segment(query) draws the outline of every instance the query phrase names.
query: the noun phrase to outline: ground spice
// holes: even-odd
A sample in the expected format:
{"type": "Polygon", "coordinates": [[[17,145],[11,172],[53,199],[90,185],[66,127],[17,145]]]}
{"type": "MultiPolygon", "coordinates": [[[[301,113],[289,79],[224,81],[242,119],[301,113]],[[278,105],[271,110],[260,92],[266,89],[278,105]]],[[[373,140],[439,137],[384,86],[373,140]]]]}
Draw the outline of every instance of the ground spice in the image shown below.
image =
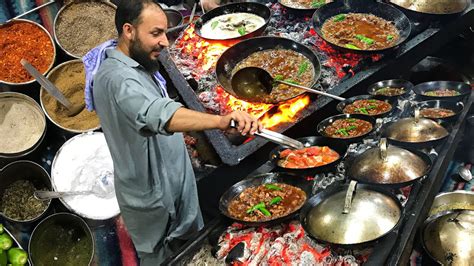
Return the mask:
{"type": "Polygon", "coordinates": [[[9,154],[22,152],[34,146],[41,138],[44,132],[46,126],[46,122],[39,107],[30,103],[25,100],[13,97],[1,97],[0,102],[0,153],[4,153],[9,154]]]}
{"type": "MultiPolygon", "coordinates": [[[[48,75],[48,79],[54,84],[73,105],[84,104],[85,72],[84,66],[82,62],[78,60],[74,60],[60,66],[61,67],[56,68],[48,75]]],[[[74,116],[70,117],[68,115],[68,110],[45,90],[46,89],[42,88],[41,97],[43,107],[44,107],[49,117],[64,128],[82,131],[97,128],[99,125],[99,119],[95,112],[90,112],[84,108],[81,112],[74,116]]]]}
{"type": "MultiPolygon", "coordinates": [[[[34,192],[37,190],[31,182],[27,180],[18,180],[13,183],[5,189],[2,199],[0,203],[0,211],[6,216],[12,219],[21,221],[30,220],[35,218],[42,214],[48,206],[48,201],[37,200],[34,196],[34,192]]],[[[44,186],[43,188],[38,189],[45,190],[44,186]]]]}
{"type": "Polygon", "coordinates": [[[58,17],[55,27],[55,33],[59,43],[65,50],[77,57],[83,57],[89,50],[106,41],[117,37],[114,20],[115,14],[115,8],[109,4],[98,2],[77,2],[65,8],[58,17]]]}
{"type": "Polygon", "coordinates": [[[49,35],[41,28],[33,23],[22,21],[15,21],[7,24],[0,26],[0,81],[4,81],[12,83],[21,83],[29,81],[33,79],[20,63],[20,59],[24,58],[42,73],[47,73],[54,60],[54,48],[49,35]]]}

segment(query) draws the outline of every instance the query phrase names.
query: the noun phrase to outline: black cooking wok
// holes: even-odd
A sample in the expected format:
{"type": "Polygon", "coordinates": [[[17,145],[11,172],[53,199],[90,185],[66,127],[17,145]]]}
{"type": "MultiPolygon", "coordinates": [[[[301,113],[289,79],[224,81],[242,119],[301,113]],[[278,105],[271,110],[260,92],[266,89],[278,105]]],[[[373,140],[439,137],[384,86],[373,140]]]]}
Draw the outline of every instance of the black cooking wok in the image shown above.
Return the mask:
{"type": "MultiPolygon", "coordinates": [[[[280,0],[277,2],[290,12],[296,15],[300,15],[304,16],[306,15],[308,16],[313,14],[315,10],[316,10],[321,7],[302,8],[300,8],[294,7],[288,4],[284,3],[284,1],[280,0]]],[[[292,0],[295,1],[297,0],[292,0]]]]}
{"type": "Polygon", "coordinates": [[[278,171],[287,172],[305,176],[313,176],[314,174],[329,171],[335,168],[340,161],[345,157],[348,147],[345,142],[334,139],[324,137],[314,136],[309,137],[305,137],[296,139],[303,143],[305,147],[316,146],[327,146],[338,153],[341,156],[337,160],[331,163],[321,166],[302,169],[296,169],[280,167],[277,162],[280,158],[280,152],[288,148],[281,146],[279,146],[272,150],[270,154],[270,159],[274,164],[278,171]]]}
{"type": "MultiPolygon", "coordinates": [[[[374,96],[370,95],[358,95],[360,96],[355,96],[347,99],[337,104],[336,108],[340,113],[344,113],[344,111],[343,111],[346,106],[351,104],[358,100],[372,99],[376,99],[374,96]]],[[[391,105],[391,109],[388,111],[387,112],[376,115],[370,116],[374,118],[378,118],[383,117],[388,115],[393,111],[394,107],[394,103],[388,100],[386,100],[384,101],[388,103],[391,105]]]]}
{"type": "MultiPolygon", "coordinates": [[[[271,49],[286,49],[295,51],[306,57],[313,65],[315,71],[314,76],[314,81],[311,87],[314,86],[320,77],[321,67],[319,59],[313,51],[304,45],[289,39],[277,37],[264,36],[266,37],[257,37],[240,42],[229,48],[221,55],[216,64],[216,74],[219,84],[230,94],[237,98],[239,98],[232,88],[231,84],[232,72],[234,68],[238,63],[252,54],[259,51],[271,49]]],[[[286,101],[299,95],[292,95],[292,96],[279,100],[286,101]]],[[[277,102],[269,98],[265,103],[277,103],[277,102]]],[[[302,90],[300,95],[304,93],[302,90]]]]}
{"type": "Polygon", "coordinates": [[[257,36],[261,35],[263,33],[267,26],[271,16],[271,12],[269,8],[263,4],[252,2],[244,2],[240,3],[234,3],[221,6],[214,9],[206,13],[199,18],[195,23],[195,31],[198,36],[207,40],[216,41],[236,41],[246,39],[257,36]],[[261,17],[265,20],[265,24],[256,30],[238,37],[232,38],[212,38],[206,37],[202,35],[201,30],[204,24],[215,17],[222,15],[234,13],[238,13],[239,12],[249,13],[257,15],[261,17]]]}
{"type": "Polygon", "coordinates": [[[409,19],[398,9],[388,4],[372,1],[350,0],[343,1],[338,1],[327,4],[316,10],[312,18],[313,26],[319,36],[332,45],[340,49],[347,51],[361,53],[375,53],[385,51],[401,44],[408,38],[411,32],[411,25],[409,19]],[[325,21],[330,18],[339,14],[345,14],[347,13],[365,13],[372,14],[391,22],[395,25],[399,32],[400,38],[391,46],[386,48],[374,50],[361,50],[351,49],[331,43],[325,39],[322,33],[322,27],[325,21]]]}
{"type": "Polygon", "coordinates": [[[431,100],[429,101],[425,101],[419,102],[414,105],[412,109],[412,115],[414,114],[414,110],[418,108],[418,109],[422,110],[426,108],[441,108],[450,110],[456,113],[452,116],[444,118],[428,118],[434,120],[439,123],[447,123],[456,120],[464,108],[464,104],[462,102],[458,102],[442,100],[431,100]]]}
{"type": "Polygon", "coordinates": [[[332,138],[339,141],[343,141],[347,143],[352,143],[360,141],[374,130],[376,122],[374,118],[372,117],[360,114],[339,114],[341,115],[336,115],[328,118],[320,122],[317,126],[317,130],[319,134],[325,137],[332,138]],[[336,138],[328,136],[325,131],[327,127],[333,123],[337,120],[342,119],[349,119],[351,118],[363,120],[370,123],[372,125],[372,129],[364,134],[356,137],[348,138],[336,138]]]}
{"type": "Polygon", "coordinates": [[[466,83],[462,82],[454,81],[430,81],[426,82],[416,85],[413,90],[421,99],[428,100],[433,100],[438,99],[453,101],[460,101],[466,96],[470,95],[472,90],[470,85],[466,83]],[[439,90],[440,89],[448,89],[457,91],[460,94],[456,96],[445,96],[439,97],[423,95],[429,91],[439,90]]]}
{"type": "Polygon", "coordinates": [[[234,198],[239,196],[245,189],[269,183],[282,183],[297,187],[303,190],[306,194],[307,200],[310,197],[312,189],[312,182],[308,181],[305,177],[289,173],[268,173],[247,178],[235,184],[226,191],[221,197],[219,203],[219,208],[222,214],[233,220],[237,221],[237,222],[251,226],[259,226],[265,224],[276,224],[292,217],[298,213],[301,208],[297,209],[285,216],[263,222],[250,222],[239,220],[232,216],[228,211],[229,204],[234,198]]]}

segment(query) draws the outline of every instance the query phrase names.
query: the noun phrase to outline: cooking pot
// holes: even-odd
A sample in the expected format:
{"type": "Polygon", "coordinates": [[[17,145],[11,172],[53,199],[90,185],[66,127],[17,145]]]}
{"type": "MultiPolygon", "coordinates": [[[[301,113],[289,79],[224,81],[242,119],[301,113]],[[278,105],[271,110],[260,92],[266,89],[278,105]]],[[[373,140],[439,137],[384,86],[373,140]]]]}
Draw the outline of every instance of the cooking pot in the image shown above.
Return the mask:
{"type": "Polygon", "coordinates": [[[415,117],[411,118],[404,118],[397,121],[386,124],[385,128],[383,131],[382,136],[388,138],[389,141],[396,145],[402,146],[415,147],[419,148],[436,146],[449,135],[449,132],[443,127],[431,119],[419,118],[419,110],[415,109],[415,117]]]}
{"type": "Polygon", "coordinates": [[[399,223],[402,212],[402,206],[396,197],[389,192],[379,187],[359,184],[353,196],[350,210],[346,214],[344,211],[346,203],[346,193],[350,185],[332,186],[312,197],[305,205],[300,212],[300,220],[303,227],[310,237],[323,242],[339,245],[345,247],[350,247],[354,245],[368,245],[387,234],[399,223]]]}

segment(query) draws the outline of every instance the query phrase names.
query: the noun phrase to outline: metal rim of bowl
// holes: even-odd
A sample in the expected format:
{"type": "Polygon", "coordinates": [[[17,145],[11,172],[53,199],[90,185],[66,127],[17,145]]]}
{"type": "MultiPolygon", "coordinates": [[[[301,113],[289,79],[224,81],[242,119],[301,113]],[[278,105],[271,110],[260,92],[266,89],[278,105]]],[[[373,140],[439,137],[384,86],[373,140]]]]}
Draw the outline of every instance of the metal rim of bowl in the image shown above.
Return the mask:
{"type": "MultiPolygon", "coordinates": [[[[82,133],[71,138],[64,143],[59,149],[56,153],[52,161],[51,168],[51,182],[53,190],[54,191],[58,191],[58,190],[54,181],[53,174],[53,172],[54,166],[57,161],[57,159],[61,153],[64,147],[65,147],[70,143],[75,140],[81,137],[88,135],[104,135],[104,133],[100,132],[96,132],[90,131],[92,132],[88,132],[82,133]]],[[[92,218],[85,214],[74,209],[61,197],[60,199],[59,197],[60,202],[70,211],[76,214],[85,219],[96,221],[105,221],[113,218],[118,216],[121,213],[120,208],[117,213],[107,218],[99,219],[101,218],[92,218]]]]}
{"type": "MultiPolygon", "coordinates": [[[[461,195],[470,196],[474,197],[474,191],[458,190],[454,190],[456,191],[446,192],[440,193],[436,195],[433,201],[432,205],[434,204],[437,199],[442,198],[446,196],[453,195],[461,195]]],[[[431,217],[439,214],[444,212],[451,211],[467,210],[471,210],[472,209],[454,208],[451,208],[444,210],[431,214],[427,219],[431,217]]],[[[433,206],[430,206],[429,214],[430,213],[433,208],[433,206]]],[[[437,206],[440,207],[444,205],[449,205],[447,204],[444,204],[437,206]]]]}
{"type": "MultiPolygon", "coordinates": [[[[167,31],[172,31],[177,28],[181,26],[182,25],[183,25],[184,18],[182,14],[178,11],[173,9],[167,8],[169,9],[163,9],[163,10],[165,13],[166,16],[166,12],[170,12],[173,13],[178,14],[180,18],[178,24],[175,26],[168,28],[167,31]]],[[[194,21],[194,18],[193,19],[194,21]]]]}
{"type": "MultiPolygon", "coordinates": [[[[82,130],[73,129],[64,127],[52,119],[48,113],[43,103],[43,99],[42,97],[45,90],[42,85],[40,88],[40,101],[41,107],[46,117],[55,125],[65,131],[73,133],[83,133],[97,130],[101,128],[100,121],[98,126],[90,129],[82,130]]],[[[56,71],[57,71],[66,65],[71,64],[79,63],[83,64],[82,60],[80,59],[74,59],[62,63],[53,68],[46,77],[49,79],[52,74],[56,71]]]]}
{"type": "Polygon", "coordinates": [[[105,0],[96,0],[98,1],[90,0],[86,1],[82,0],[83,1],[72,1],[69,3],[60,8],[55,17],[53,23],[53,28],[52,26],[54,38],[55,43],[59,46],[59,48],[69,56],[70,56],[76,59],[80,59],[83,57],[81,56],[75,55],[65,49],[61,44],[57,38],[56,29],[57,21],[65,9],[66,9],[73,5],[78,4],[90,2],[93,3],[101,3],[109,6],[114,8],[115,10],[117,9],[116,5],[115,5],[109,1],[105,0]]]}
{"type": "Polygon", "coordinates": [[[28,148],[23,151],[15,153],[0,153],[0,158],[4,158],[13,159],[25,156],[33,152],[43,141],[45,137],[47,129],[46,117],[41,107],[35,100],[28,96],[22,93],[16,92],[4,92],[0,93],[0,100],[2,95],[10,95],[11,97],[15,97],[15,98],[24,100],[30,103],[37,108],[43,119],[44,123],[43,133],[42,135],[35,144],[28,148]]]}
{"type": "Polygon", "coordinates": [[[411,92],[414,86],[414,84],[413,83],[407,80],[401,79],[388,79],[384,80],[381,80],[372,84],[368,87],[367,92],[368,94],[376,97],[377,96],[382,96],[382,98],[393,98],[405,96],[411,92]],[[379,84],[388,83],[393,82],[406,83],[409,87],[410,88],[406,88],[404,93],[397,95],[392,96],[380,95],[375,94],[375,92],[379,89],[383,88],[384,87],[379,87],[379,84]]]}
{"type": "MultiPolygon", "coordinates": [[[[50,175],[49,174],[42,166],[35,162],[27,160],[17,160],[19,161],[15,161],[8,164],[2,168],[0,168],[0,171],[3,171],[13,165],[23,163],[27,163],[35,166],[38,170],[38,171],[42,171],[49,180],[51,189],[52,189],[52,180],[50,175]]],[[[47,206],[39,215],[32,219],[26,220],[19,220],[13,219],[7,216],[3,213],[0,213],[1,215],[0,216],[4,217],[7,221],[9,221],[20,224],[30,223],[35,222],[41,219],[46,212],[47,212],[51,205],[52,200],[48,200],[47,206]]]]}
{"type": "MultiPolygon", "coordinates": [[[[49,66],[46,71],[42,74],[44,75],[50,71],[54,64],[56,60],[57,53],[55,43],[51,35],[43,26],[36,22],[30,20],[24,19],[15,19],[8,23],[23,22],[25,22],[33,24],[40,28],[49,38],[51,42],[53,49],[53,55],[52,60],[49,66]]],[[[16,86],[27,85],[34,83],[37,79],[33,78],[29,81],[17,83],[14,83],[2,80],[0,80],[0,84],[4,84],[12,86],[16,86]]]]}
{"type": "MultiPolygon", "coordinates": [[[[65,215],[69,216],[83,224],[87,230],[85,230],[85,231],[87,235],[88,233],[91,238],[91,242],[92,252],[88,265],[92,265],[91,264],[94,258],[95,250],[94,236],[90,227],[84,220],[84,219],[77,215],[73,213],[63,212],[58,212],[60,213],[55,213],[50,215],[45,218],[39,223],[36,225],[31,234],[28,243],[28,256],[30,261],[33,262],[33,260],[31,254],[31,245],[33,238],[34,235],[37,229],[38,228],[45,222],[49,219],[53,219],[56,216],[65,215]]],[[[34,265],[34,262],[30,264],[34,265]]]]}

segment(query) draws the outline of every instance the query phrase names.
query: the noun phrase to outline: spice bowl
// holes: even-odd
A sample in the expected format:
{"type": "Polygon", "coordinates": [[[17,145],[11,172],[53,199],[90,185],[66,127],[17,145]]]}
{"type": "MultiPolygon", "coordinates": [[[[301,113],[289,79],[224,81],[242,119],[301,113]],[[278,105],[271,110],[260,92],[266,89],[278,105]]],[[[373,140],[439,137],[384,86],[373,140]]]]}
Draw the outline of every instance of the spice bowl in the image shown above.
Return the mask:
{"type": "MultiPolygon", "coordinates": [[[[4,54],[9,55],[4,59],[8,64],[8,61],[18,59],[18,64],[14,65],[19,70],[12,69],[10,64],[10,71],[15,72],[15,75],[28,75],[32,79],[26,80],[20,77],[15,78],[23,81],[3,80],[0,75],[0,83],[13,88],[19,87],[27,89],[27,85],[33,84],[36,80],[28,74],[19,62],[19,60],[23,58],[29,61],[38,61],[43,63],[44,67],[40,68],[39,71],[44,74],[48,73],[55,63],[56,55],[56,49],[54,41],[49,32],[41,25],[33,21],[24,19],[15,19],[10,22],[0,26],[0,33],[2,34],[3,38],[8,39],[8,36],[3,36],[1,29],[5,27],[12,27],[8,30],[17,34],[24,34],[23,38],[26,39],[13,45],[6,45],[7,48],[0,48],[0,54],[4,54]],[[31,42],[40,41],[40,38],[32,39],[32,33],[27,33],[26,29],[22,30],[14,27],[27,27],[29,31],[34,29],[39,31],[35,32],[36,35],[40,34],[44,34],[41,39],[48,40],[50,44],[50,58],[42,58],[48,51],[36,52],[42,49],[46,49],[44,44],[37,43],[33,51],[28,54],[23,55],[19,54],[15,58],[10,57],[19,51],[16,49],[27,49],[30,47],[22,47],[19,43],[26,45],[31,42]],[[32,24],[35,27],[31,27],[32,24]]],[[[38,67],[35,62],[30,62],[36,67],[38,67]]],[[[0,47],[2,46],[0,42],[0,47]]]]}
{"type": "Polygon", "coordinates": [[[43,167],[32,161],[20,160],[9,164],[0,170],[0,216],[3,218],[13,226],[23,231],[27,231],[31,229],[34,224],[46,216],[51,205],[51,201],[42,201],[34,199],[33,193],[32,189],[43,190],[52,190],[52,185],[49,175],[43,167]],[[25,203],[33,206],[38,210],[32,213],[31,208],[26,209],[20,208],[11,210],[21,206],[17,203],[20,199],[22,195],[25,203]],[[33,217],[26,219],[19,219],[17,216],[20,211],[22,216],[28,215],[33,217]],[[11,217],[7,215],[11,212],[15,213],[16,217],[11,217]],[[28,196],[24,196],[23,191],[28,191],[28,196]],[[4,206],[8,206],[8,211],[5,211],[4,206]],[[30,184],[34,186],[34,188],[30,188],[30,184]],[[28,181],[28,184],[23,182],[21,181],[28,181]]]}
{"type": "Polygon", "coordinates": [[[92,233],[89,227],[85,221],[76,215],[69,213],[57,213],[47,217],[35,227],[31,235],[28,246],[29,256],[33,265],[90,265],[92,261],[94,253],[94,241],[92,233]]]}
{"type": "MultiPolygon", "coordinates": [[[[47,118],[55,125],[65,132],[74,134],[97,130],[100,126],[99,118],[95,112],[89,112],[86,108],[74,116],[69,117],[67,109],[52,96],[41,86],[40,93],[40,104],[47,118]]],[[[63,94],[73,105],[84,104],[84,90],[86,82],[84,65],[80,59],[76,59],[61,63],[51,70],[47,77],[63,94]]]]}
{"type": "Polygon", "coordinates": [[[0,165],[4,165],[10,162],[14,159],[28,155],[38,148],[44,139],[46,132],[46,118],[39,104],[33,99],[25,94],[14,92],[2,92],[0,95],[0,110],[2,113],[2,122],[0,125],[0,165]]]}

